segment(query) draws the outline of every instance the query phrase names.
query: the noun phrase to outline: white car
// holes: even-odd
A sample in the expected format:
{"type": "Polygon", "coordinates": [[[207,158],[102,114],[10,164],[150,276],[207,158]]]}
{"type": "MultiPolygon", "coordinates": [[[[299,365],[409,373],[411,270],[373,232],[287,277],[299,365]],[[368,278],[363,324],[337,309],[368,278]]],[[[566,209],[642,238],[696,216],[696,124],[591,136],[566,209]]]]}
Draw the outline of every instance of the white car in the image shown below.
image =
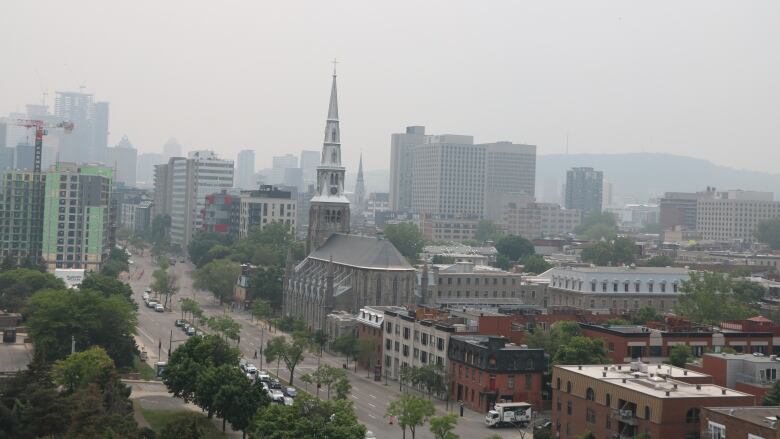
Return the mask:
{"type": "Polygon", "coordinates": [[[147,306],[150,308],[156,308],[157,305],[159,305],[159,303],[155,301],[151,300],[152,301],[147,302],[147,306]]]}
{"type": "Polygon", "coordinates": [[[368,430],[365,435],[365,439],[376,439],[376,436],[372,431],[368,430]]]}
{"type": "Polygon", "coordinates": [[[155,311],[158,312],[164,312],[164,306],[161,304],[157,304],[155,307],[155,311]]]}
{"type": "Polygon", "coordinates": [[[292,406],[294,402],[293,398],[289,397],[284,397],[284,405],[291,406],[292,406]]]}
{"type": "Polygon", "coordinates": [[[273,402],[279,402],[283,403],[285,397],[281,390],[276,389],[272,389],[269,393],[273,402]]]}

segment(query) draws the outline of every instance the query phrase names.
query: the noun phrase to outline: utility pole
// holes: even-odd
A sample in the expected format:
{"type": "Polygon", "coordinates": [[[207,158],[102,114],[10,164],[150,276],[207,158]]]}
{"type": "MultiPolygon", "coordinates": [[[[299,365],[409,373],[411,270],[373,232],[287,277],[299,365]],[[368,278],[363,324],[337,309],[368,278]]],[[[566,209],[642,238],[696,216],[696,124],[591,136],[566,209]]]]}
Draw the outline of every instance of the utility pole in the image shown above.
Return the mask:
{"type": "Polygon", "coordinates": [[[73,336],[71,336],[71,354],[74,354],[76,350],[75,343],[75,337],[73,336]]]}
{"type": "Polygon", "coordinates": [[[172,349],[172,328],[170,332],[169,344],[169,348],[167,358],[168,356],[168,361],[170,361],[170,357],[172,349]]]}

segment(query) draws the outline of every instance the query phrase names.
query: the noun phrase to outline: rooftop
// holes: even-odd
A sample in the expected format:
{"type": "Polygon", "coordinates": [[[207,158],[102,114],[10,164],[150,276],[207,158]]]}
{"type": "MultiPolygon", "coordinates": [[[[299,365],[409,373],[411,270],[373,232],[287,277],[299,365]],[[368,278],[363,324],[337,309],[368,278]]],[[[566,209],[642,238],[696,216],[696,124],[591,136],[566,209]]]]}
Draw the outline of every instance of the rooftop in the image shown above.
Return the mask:
{"type": "Polygon", "coordinates": [[[588,267],[557,267],[550,270],[557,272],[570,271],[584,273],[607,273],[605,274],[622,273],[655,274],[674,274],[687,275],[691,271],[687,268],[679,267],[643,267],[621,266],[617,267],[609,266],[592,266],[588,267]]]}
{"type": "Polygon", "coordinates": [[[780,407],[776,406],[757,406],[753,407],[710,407],[706,409],[739,419],[750,423],[777,430],[777,422],[780,415],[780,407]]]}
{"type": "Polygon", "coordinates": [[[637,363],[630,364],[608,365],[567,365],[555,367],[633,391],[639,392],[655,398],[688,398],[753,396],[712,384],[690,384],[675,378],[705,378],[709,375],[665,364],[637,363]]]}
{"type": "Polygon", "coordinates": [[[537,351],[542,349],[530,349],[524,345],[517,345],[510,342],[508,338],[500,336],[492,335],[459,335],[457,336],[452,336],[451,339],[463,341],[463,342],[482,348],[487,348],[489,342],[493,339],[497,341],[502,341],[506,343],[504,346],[499,348],[501,350],[526,350],[537,351]]]}
{"type": "Polygon", "coordinates": [[[741,361],[760,364],[771,363],[780,364],[780,360],[775,356],[769,356],[750,354],[741,354],[719,353],[705,353],[704,355],[712,357],[721,358],[728,361],[741,361]]]}
{"type": "Polygon", "coordinates": [[[328,261],[332,259],[334,263],[361,268],[403,271],[413,271],[414,269],[405,258],[393,245],[390,241],[383,239],[353,235],[341,234],[333,234],[326,240],[324,244],[311,253],[308,258],[328,261]]]}

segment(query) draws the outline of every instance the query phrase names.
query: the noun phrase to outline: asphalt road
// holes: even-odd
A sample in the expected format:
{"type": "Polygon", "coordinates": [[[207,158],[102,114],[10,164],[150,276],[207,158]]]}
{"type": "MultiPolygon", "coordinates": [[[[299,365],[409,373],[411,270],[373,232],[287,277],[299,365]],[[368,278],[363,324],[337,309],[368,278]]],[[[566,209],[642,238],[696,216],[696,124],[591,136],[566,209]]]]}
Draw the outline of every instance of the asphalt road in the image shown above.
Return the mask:
{"type": "MultiPolygon", "coordinates": [[[[172,333],[172,344],[174,351],[178,344],[186,341],[187,337],[180,329],[174,326],[174,321],[181,316],[178,299],[186,297],[197,300],[207,315],[228,314],[241,325],[241,341],[239,347],[246,358],[250,359],[269,338],[286,334],[269,332],[265,325],[252,320],[250,314],[243,312],[232,312],[227,308],[219,305],[210,293],[193,290],[191,274],[193,267],[188,263],[178,263],[171,268],[179,277],[179,294],[173,300],[173,312],[158,313],[146,307],[142,300],[143,290],[150,285],[154,269],[148,256],[133,255],[129,282],[134,292],[135,299],[139,304],[137,340],[146,348],[151,362],[157,361],[159,348],[161,361],[167,361],[169,341],[172,333]]],[[[390,381],[388,385],[367,379],[365,369],[348,373],[352,386],[352,398],[358,419],[380,438],[400,438],[403,431],[396,425],[389,425],[384,415],[389,403],[400,394],[397,382],[390,381]]],[[[466,439],[478,439],[497,434],[504,438],[531,438],[531,433],[526,431],[522,433],[512,429],[491,430],[483,425],[484,415],[465,409],[464,417],[460,418],[455,433],[466,439]]],[[[306,384],[297,380],[300,376],[315,370],[319,361],[340,368],[344,360],[325,353],[322,358],[310,353],[301,364],[296,367],[294,383],[306,390],[306,384]]],[[[277,364],[263,364],[262,357],[251,361],[259,367],[276,374],[277,364]]],[[[426,426],[418,429],[416,437],[422,439],[434,439],[426,426]]],[[[278,370],[282,378],[289,381],[289,373],[282,363],[278,370]]],[[[444,403],[436,402],[438,415],[446,413],[444,403]]],[[[323,389],[320,396],[325,397],[323,389]]]]}

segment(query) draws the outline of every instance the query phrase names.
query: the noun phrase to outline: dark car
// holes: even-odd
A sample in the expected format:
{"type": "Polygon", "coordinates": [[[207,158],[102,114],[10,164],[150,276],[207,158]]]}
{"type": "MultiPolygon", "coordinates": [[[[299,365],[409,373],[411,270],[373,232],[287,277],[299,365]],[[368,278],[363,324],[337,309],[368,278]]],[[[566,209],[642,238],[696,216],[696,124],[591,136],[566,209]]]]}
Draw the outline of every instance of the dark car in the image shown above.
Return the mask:
{"type": "Polygon", "coordinates": [[[553,423],[549,420],[543,420],[541,423],[534,427],[534,430],[540,430],[551,429],[553,423]]]}
{"type": "Polygon", "coordinates": [[[282,386],[280,382],[275,380],[273,380],[267,383],[270,389],[275,390],[282,390],[282,386]]]}
{"type": "Polygon", "coordinates": [[[185,323],[185,321],[181,319],[177,319],[176,321],[175,319],[175,326],[178,327],[183,327],[185,323]]]}

